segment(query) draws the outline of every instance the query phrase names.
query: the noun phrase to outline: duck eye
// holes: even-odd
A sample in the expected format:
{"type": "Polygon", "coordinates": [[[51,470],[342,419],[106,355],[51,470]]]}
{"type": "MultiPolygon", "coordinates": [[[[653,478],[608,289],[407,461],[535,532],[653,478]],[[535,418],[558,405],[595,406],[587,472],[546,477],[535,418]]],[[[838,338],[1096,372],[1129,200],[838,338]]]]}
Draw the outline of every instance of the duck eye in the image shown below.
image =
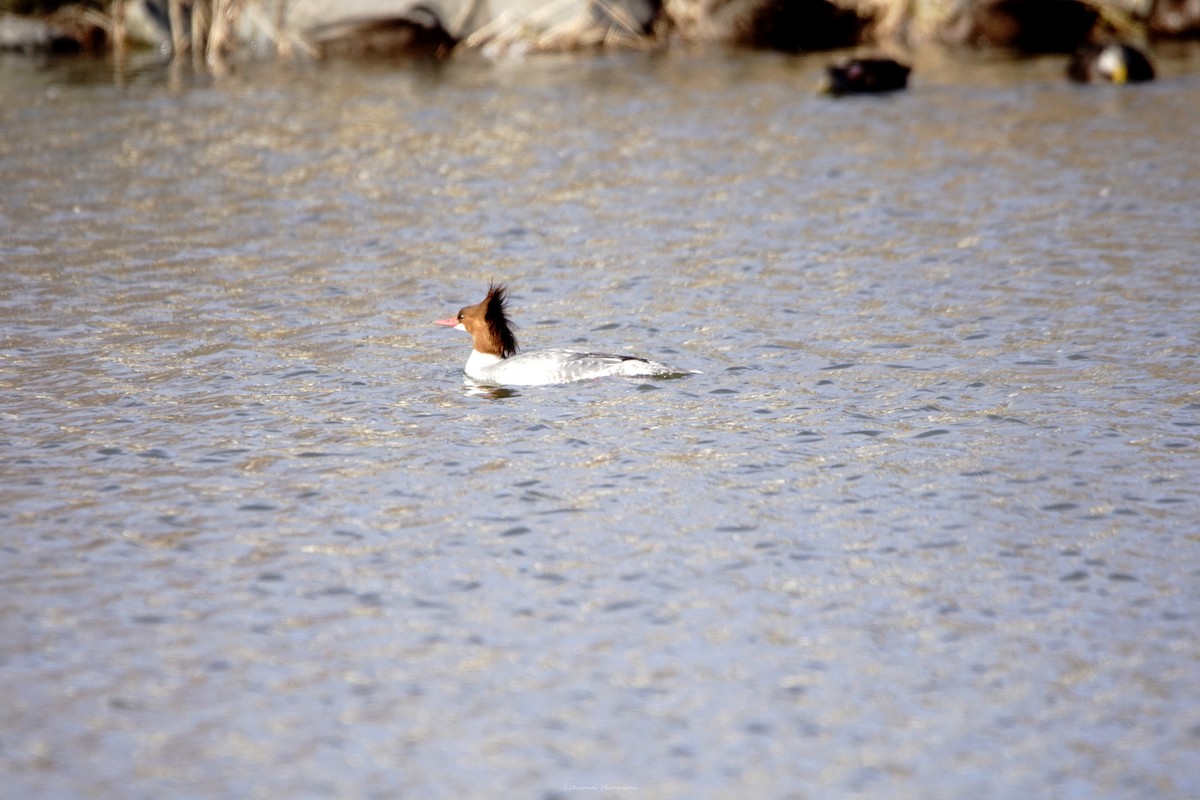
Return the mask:
{"type": "Polygon", "coordinates": [[[464,318],[464,314],[460,311],[457,316],[457,320],[461,322],[464,318]]]}

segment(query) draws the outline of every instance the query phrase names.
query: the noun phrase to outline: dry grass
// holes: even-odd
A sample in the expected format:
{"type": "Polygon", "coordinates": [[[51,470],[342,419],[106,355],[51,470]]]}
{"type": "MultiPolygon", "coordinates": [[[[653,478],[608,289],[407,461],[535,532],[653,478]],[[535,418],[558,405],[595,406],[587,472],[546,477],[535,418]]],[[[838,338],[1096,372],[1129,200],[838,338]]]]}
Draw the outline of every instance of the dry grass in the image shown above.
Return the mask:
{"type": "MultiPolygon", "coordinates": [[[[243,17],[249,17],[253,28],[261,33],[264,41],[271,42],[279,55],[288,55],[298,52],[315,55],[316,48],[301,36],[285,31],[283,24],[287,0],[272,0],[262,3],[255,3],[244,0],[168,0],[168,12],[172,34],[171,49],[173,60],[180,62],[189,57],[197,68],[218,68],[237,52],[239,45],[236,29],[243,17]]],[[[105,26],[115,54],[123,55],[129,46],[126,28],[126,0],[113,0],[105,26]]]]}

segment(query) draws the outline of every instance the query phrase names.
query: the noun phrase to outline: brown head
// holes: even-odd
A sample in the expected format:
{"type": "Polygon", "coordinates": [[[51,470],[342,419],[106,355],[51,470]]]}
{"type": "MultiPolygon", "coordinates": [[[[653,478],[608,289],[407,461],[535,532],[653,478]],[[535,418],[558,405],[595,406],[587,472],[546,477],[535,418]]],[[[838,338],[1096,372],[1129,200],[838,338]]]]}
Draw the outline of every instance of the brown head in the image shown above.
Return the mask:
{"type": "Polygon", "coordinates": [[[473,346],[476,351],[506,358],[516,353],[518,349],[517,341],[507,316],[507,288],[502,284],[489,284],[488,292],[484,300],[475,305],[462,308],[454,318],[436,321],[436,324],[453,327],[470,333],[473,338],[473,346]]]}

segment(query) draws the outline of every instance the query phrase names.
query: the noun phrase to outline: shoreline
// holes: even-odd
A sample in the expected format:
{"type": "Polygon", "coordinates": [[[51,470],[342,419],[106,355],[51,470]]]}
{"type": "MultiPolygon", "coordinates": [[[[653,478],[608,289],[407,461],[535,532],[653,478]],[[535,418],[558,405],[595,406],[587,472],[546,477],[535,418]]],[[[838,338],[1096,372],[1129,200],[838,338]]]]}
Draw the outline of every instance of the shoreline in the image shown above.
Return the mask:
{"type": "Polygon", "coordinates": [[[131,48],[148,48],[211,67],[249,54],[301,58],[359,57],[446,58],[465,50],[481,50],[488,55],[665,48],[677,44],[713,44],[794,53],[860,48],[910,56],[931,45],[981,50],[996,49],[1023,54],[1068,53],[1090,41],[1120,40],[1152,45],[1155,41],[1200,38],[1200,8],[1190,18],[1180,5],[1162,0],[812,0],[556,0],[508,0],[494,7],[479,0],[289,0],[194,0],[117,0],[106,4],[34,3],[44,12],[29,16],[9,13],[13,3],[0,3],[0,51],[32,54],[113,53],[121,56],[131,48]]]}

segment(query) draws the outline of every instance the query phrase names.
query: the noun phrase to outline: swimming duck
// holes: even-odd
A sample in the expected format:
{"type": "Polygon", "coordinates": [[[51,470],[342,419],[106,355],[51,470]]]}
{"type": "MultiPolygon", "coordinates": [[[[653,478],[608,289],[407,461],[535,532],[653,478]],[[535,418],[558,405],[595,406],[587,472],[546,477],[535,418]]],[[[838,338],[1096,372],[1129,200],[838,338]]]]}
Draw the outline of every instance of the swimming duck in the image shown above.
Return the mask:
{"type": "Polygon", "coordinates": [[[1072,56],[1067,67],[1067,75],[1071,80],[1082,83],[1106,83],[1123,84],[1129,82],[1142,82],[1154,80],[1155,74],[1154,68],[1146,55],[1133,46],[1123,43],[1093,44],[1082,45],[1072,56]]]}
{"type": "Polygon", "coordinates": [[[631,377],[670,377],[683,375],[687,372],[644,357],[557,349],[552,349],[527,353],[518,353],[518,344],[507,315],[507,287],[492,283],[481,303],[462,308],[454,317],[435,321],[435,324],[467,332],[472,336],[473,348],[464,368],[467,377],[479,383],[494,385],[536,385],[557,384],[608,376],[631,377]]]}
{"type": "Polygon", "coordinates": [[[858,58],[827,67],[828,76],[824,91],[829,94],[837,96],[851,94],[880,93],[902,90],[906,87],[911,68],[892,59],[884,58],[858,58]]]}

